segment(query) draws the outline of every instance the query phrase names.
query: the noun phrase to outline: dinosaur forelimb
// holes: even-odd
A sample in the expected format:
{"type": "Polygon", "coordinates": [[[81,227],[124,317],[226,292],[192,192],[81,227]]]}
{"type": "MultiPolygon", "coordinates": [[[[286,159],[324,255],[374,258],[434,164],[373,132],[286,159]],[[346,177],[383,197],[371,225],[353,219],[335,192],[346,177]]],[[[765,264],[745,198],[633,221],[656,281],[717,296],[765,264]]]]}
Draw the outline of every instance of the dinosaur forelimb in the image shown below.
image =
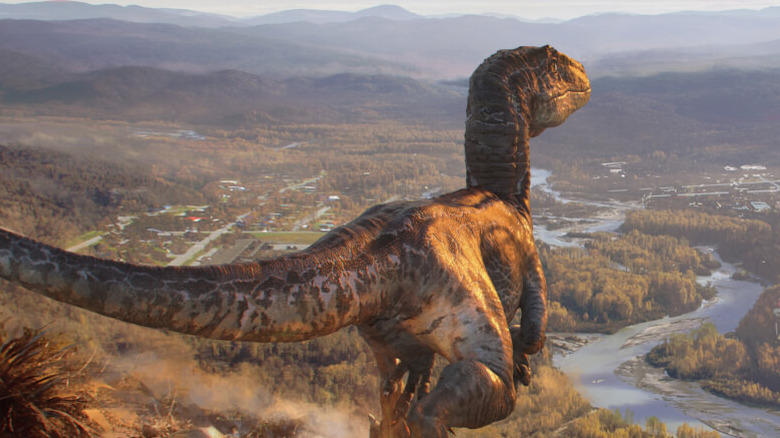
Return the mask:
{"type": "Polygon", "coordinates": [[[537,256],[532,259],[526,276],[523,283],[523,292],[520,303],[521,315],[521,324],[518,334],[513,334],[512,338],[514,350],[527,354],[535,354],[543,348],[546,337],[545,332],[547,322],[546,299],[547,301],[546,281],[540,260],[537,256]]]}
{"type": "Polygon", "coordinates": [[[512,325],[510,328],[510,333],[513,345],[513,364],[514,362],[513,378],[516,388],[519,382],[526,386],[530,386],[531,370],[527,355],[523,347],[526,344],[523,339],[524,336],[521,325],[512,325]]]}

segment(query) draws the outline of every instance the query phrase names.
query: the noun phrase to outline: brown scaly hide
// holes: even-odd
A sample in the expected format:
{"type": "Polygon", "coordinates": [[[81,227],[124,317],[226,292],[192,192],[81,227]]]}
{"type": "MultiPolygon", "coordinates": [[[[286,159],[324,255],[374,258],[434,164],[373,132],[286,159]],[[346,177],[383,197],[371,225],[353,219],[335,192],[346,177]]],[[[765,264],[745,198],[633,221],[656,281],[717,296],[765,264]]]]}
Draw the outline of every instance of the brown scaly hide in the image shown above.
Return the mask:
{"type": "Polygon", "coordinates": [[[528,197],[530,178],[528,138],[559,124],[588,100],[590,89],[581,65],[549,47],[520,48],[492,55],[472,76],[466,130],[468,188],[433,199],[374,206],[350,223],[333,231],[304,251],[289,256],[243,264],[205,267],[147,267],[76,255],[0,229],[0,277],[43,295],[127,322],[221,340],[265,342],[294,342],[324,335],[355,324],[374,352],[383,381],[381,392],[382,419],[371,426],[370,437],[407,438],[446,437],[451,427],[478,428],[506,417],[513,410],[518,383],[528,384],[530,373],[526,356],[542,349],[546,322],[546,285],[534,242],[528,197]],[[435,386],[430,386],[430,373],[436,353],[448,361],[435,386]],[[508,326],[518,310],[522,310],[520,326],[508,326]]]}

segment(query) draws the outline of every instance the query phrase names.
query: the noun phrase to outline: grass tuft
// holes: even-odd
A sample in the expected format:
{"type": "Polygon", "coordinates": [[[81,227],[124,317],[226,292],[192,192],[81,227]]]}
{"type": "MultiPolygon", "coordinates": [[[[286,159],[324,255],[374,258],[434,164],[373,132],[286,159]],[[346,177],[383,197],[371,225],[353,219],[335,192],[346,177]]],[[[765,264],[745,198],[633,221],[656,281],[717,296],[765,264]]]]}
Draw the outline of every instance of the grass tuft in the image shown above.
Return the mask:
{"type": "Polygon", "coordinates": [[[10,339],[0,326],[0,437],[24,436],[32,438],[91,437],[90,428],[84,423],[82,411],[85,402],[78,396],[67,391],[67,379],[71,373],[65,368],[63,359],[72,350],[68,347],[60,348],[52,346],[41,331],[25,330],[24,335],[10,339]]]}

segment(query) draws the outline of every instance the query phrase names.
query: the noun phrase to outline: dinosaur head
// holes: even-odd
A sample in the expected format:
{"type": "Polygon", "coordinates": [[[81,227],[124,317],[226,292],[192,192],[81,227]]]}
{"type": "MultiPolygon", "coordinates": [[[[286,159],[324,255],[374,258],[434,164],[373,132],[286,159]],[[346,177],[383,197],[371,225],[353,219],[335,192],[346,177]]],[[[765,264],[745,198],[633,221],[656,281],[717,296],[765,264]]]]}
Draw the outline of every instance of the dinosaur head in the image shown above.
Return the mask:
{"type": "Polygon", "coordinates": [[[521,47],[511,50],[501,50],[484,61],[471,76],[468,100],[465,140],[467,183],[469,187],[481,187],[507,199],[515,200],[527,206],[530,183],[529,139],[542,133],[546,128],[560,125],[575,111],[586,104],[590,96],[590,84],[581,64],[549,46],[539,47],[521,47]]]}
{"type": "Polygon", "coordinates": [[[546,128],[560,125],[574,112],[585,105],[589,100],[591,91],[590,84],[584,69],[580,63],[557,51],[548,45],[540,48],[532,48],[527,51],[527,61],[536,73],[536,87],[530,87],[530,117],[529,124],[531,138],[541,134],[546,128]]]}

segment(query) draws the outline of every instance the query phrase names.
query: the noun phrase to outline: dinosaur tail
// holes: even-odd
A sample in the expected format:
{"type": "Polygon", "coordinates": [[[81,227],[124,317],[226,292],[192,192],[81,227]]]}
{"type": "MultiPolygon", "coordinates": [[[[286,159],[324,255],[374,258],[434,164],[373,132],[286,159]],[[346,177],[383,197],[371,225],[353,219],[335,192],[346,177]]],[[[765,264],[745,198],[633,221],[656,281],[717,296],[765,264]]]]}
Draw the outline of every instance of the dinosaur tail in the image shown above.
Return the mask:
{"type": "Polygon", "coordinates": [[[267,342],[299,341],[328,334],[358,321],[366,306],[358,301],[357,273],[338,270],[334,258],[312,253],[305,253],[290,257],[239,265],[192,267],[158,267],[135,265],[70,253],[18,235],[0,228],[0,277],[47,297],[129,323],[216,339],[267,342]]]}

